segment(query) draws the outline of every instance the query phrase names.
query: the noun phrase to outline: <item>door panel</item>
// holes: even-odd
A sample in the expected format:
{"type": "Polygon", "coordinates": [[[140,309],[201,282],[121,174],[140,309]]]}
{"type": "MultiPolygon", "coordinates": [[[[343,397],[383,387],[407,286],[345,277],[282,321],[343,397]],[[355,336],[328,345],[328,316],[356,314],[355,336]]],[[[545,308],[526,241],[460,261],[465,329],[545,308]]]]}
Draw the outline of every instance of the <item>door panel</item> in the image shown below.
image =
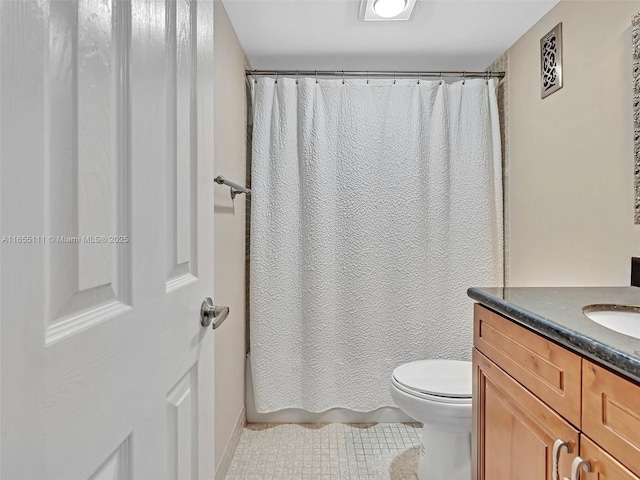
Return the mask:
{"type": "Polygon", "coordinates": [[[188,372],[170,392],[167,398],[169,416],[168,429],[168,480],[192,480],[197,478],[197,444],[198,440],[197,431],[197,381],[195,368],[188,372]]]}
{"type": "Polygon", "coordinates": [[[545,438],[529,426],[502,391],[496,388],[494,384],[488,383],[485,390],[486,398],[486,408],[485,412],[487,425],[485,432],[485,443],[490,447],[485,450],[485,478],[513,478],[521,469],[527,471],[530,479],[547,479],[547,458],[549,454],[545,438]],[[523,449],[513,449],[511,445],[522,445],[523,449]]]}
{"type": "Polygon", "coordinates": [[[68,1],[57,1],[50,4],[48,55],[45,66],[48,73],[44,81],[48,93],[45,106],[46,116],[44,178],[45,204],[45,271],[47,275],[46,317],[47,321],[46,342],[51,343],[105,320],[116,317],[130,308],[131,292],[130,246],[128,242],[131,205],[129,194],[130,177],[129,124],[127,97],[129,74],[128,62],[130,45],[129,2],[105,2],[93,0],[76,4],[68,1]]]}
{"type": "Polygon", "coordinates": [[[195,83],[191,74],[196,52],[195,31],[195,3],[184,0],[177,0],[168,4],[168,29],[169,73],[167,81],[168,103],[171,120],[168,124],[167,138],[168,162],[168,180],[167,237],[169,244],[167,259],[167,291],[171,290],[194,279],[197,263],[197,217],[193,215],[197,197],[196,173],[197,169],[197,132],[196,128],[197,114],[194,91],[195,83]]]}
{"type": "Polygon", "coordinates": [[[199,326],[199,310],[202,299],[213,294],[213,220],[212,3],[181,0],[81,0],[0,2],[0,233],[3,237],[0,253],[0,374],[4,385],[0,393],[0,478],[15,479],[213,479],[213,334],[199,326]]]}
{"type": "Polygon", "coordinates": [[[130,452],[129,446],[130,442],[128,438],[99,468],[97,472],[89,478],[92,480],[128,480],[131,478],[130,473],[130,466],[129,462],[130,452]]]}

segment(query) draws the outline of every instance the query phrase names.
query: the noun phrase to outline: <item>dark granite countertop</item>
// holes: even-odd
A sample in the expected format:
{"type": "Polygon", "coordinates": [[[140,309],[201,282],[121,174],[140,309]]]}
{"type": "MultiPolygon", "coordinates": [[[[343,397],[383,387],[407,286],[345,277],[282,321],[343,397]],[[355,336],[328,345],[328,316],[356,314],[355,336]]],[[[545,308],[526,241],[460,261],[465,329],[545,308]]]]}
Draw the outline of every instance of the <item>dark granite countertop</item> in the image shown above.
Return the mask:
{"type": "Polygon", "coordinates": [[[608,367],[635,381],[640,383],[640,339],[621,334],[600,325],[586,317],[582,310],[584,306],[594,304],[619,304],[640,306],[640,288],[636,287],[511,287],[509,288],[469,288],[468,295],[474,300],[553,341],[558,343],[577,353],[608,367]]]}

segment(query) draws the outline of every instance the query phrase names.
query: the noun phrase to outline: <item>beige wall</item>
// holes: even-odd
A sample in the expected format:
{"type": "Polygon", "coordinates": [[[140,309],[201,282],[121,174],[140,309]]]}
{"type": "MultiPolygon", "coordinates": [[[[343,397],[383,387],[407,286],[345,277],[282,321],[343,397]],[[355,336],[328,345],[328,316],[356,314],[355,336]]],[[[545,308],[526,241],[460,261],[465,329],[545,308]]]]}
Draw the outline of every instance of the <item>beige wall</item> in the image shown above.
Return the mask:
{"type": "MultiPolygon", "coordinates": [[[[215,444],[216,466],[218,467],[228,449],[229,442],[233,440],[233,431],[244,405],[245,329],[245,195],[238,195],[232,202],[229,187],[216,186],[214,203],[215,235],[215,303],[230,306],[230,314],[226,321],[215,333],[215,444]]],[[[246,157],[245,56],[221,2],[216,0],[214,30],[215,52],[215,138],[215,175],[222,175],[243,185],[245,181],[246,157]]]]}
{"type": "Polygon", "coordinates": [[[510,286],[629,285],[630,256],[640,256],[640,229],[633,225],[633,171],[631,53],[631,17],[640,10],[640,1],[583,1],[563,0],[508,50],[508,119],[509,155],[508,182],[508,277],[510,286]],[[563,22],[564,88],[543,100],[540,96],[539,39],[559,22],[563,22]]]}

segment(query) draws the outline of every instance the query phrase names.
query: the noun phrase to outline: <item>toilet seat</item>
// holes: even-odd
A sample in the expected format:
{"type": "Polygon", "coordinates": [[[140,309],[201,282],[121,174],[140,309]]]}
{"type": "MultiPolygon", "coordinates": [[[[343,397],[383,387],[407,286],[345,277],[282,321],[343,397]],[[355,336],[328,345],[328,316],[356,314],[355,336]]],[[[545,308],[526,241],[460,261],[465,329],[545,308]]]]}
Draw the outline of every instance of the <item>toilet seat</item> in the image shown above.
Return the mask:
{"type": "Polygon", "coordinates": [[[408,394],[421,398],[437,402],[463,404],[471,403],[472,395],[472,367],[471,362],[437,359],[416,361],[399,366],[393,371],[392,382],[394,386],[408,394]]]}

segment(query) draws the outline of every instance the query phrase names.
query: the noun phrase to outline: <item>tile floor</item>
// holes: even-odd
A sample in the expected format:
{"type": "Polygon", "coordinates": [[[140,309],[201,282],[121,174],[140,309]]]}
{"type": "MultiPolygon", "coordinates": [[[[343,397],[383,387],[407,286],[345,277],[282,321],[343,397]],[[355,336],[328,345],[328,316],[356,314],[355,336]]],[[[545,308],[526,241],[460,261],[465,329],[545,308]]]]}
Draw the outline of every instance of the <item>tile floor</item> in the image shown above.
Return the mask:
{"type": "Polygon", "coordinates": [[[249,424],[245,427],[226,476],[226,480],[261,480],[265,479],[284,480],[347,480],[417,480],[415,473],[419,454],[421,423],[334,424],[249,424]]]}

